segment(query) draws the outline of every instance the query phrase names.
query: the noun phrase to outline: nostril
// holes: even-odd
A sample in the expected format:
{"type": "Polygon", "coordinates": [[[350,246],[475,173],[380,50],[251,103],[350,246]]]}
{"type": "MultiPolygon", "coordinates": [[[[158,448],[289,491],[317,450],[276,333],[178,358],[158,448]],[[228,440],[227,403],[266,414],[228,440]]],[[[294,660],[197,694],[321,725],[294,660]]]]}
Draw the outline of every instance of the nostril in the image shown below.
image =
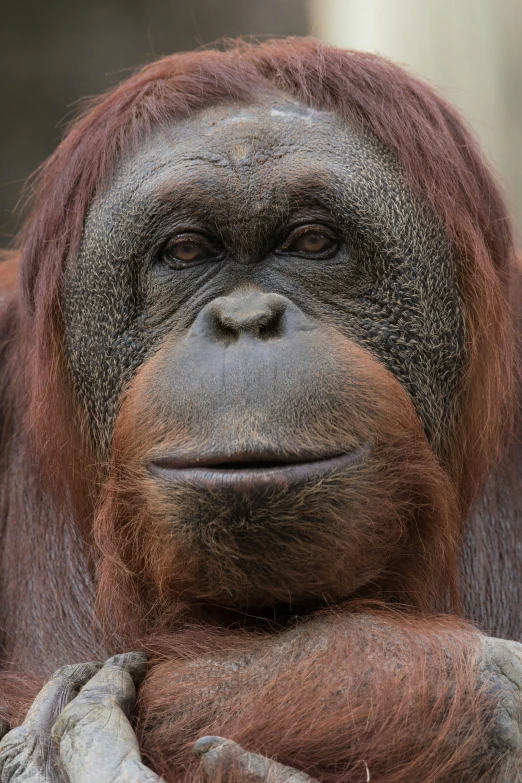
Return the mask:
{"type": "Polygon", "coordinates": [[[232,315],[228,314],[221,317],[221,325],[226,329],[238,335],[243,332],[248,332],[261,338],[266,337],[275,332],[281,319],[279,314],[270,311],[253,313],[251,312],[239,313],[232,315]]]}
{"type": "Polygon", "coordinates": [[[257,328],[257,336],[261,339],[273,339],[280,336],[283,330],[284,312],[284,308],[275,310],[268,314],[266,318],[260,322],[257,328]]]}

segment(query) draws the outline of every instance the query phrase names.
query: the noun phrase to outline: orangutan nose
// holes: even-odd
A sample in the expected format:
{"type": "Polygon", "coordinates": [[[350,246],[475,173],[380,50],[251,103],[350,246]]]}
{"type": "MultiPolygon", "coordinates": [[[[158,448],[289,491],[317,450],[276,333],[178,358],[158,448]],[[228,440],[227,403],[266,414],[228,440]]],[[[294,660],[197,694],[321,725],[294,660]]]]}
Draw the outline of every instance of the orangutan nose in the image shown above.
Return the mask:
{"type": "Polygon", "coordinates": [[[285,297],[275,293],[266,293],[259,291],[248,291],[217,298],[207,305],[199,315],[194,326],[202,326],[208,337],[226,342],[235,341],[244,336],[259,340],[268,340],[282,337],[287,326],[285,317],[289,309],[298,309],[285,297]]]}

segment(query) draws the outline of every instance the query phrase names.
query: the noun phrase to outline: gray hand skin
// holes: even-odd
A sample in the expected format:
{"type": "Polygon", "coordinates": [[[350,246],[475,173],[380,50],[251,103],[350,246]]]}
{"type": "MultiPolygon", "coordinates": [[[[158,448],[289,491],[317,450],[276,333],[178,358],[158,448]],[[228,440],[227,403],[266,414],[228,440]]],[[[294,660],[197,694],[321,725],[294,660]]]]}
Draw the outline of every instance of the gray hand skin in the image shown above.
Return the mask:
{"type": "Polygon", "coordinates": [[[161,780],[158,776],[142,764],[137,741],[128,718],[136,700],[136,687],[145,676],[147,658],[138,652],[112,657],[104,665],[93,663],[76,666],[65,666],[58,670],[36,698],[23,724],[9,732],[0,743],[0,783],[45,783],[50,780],[67,779],[72,783],[112,783],[118,781],[133,783],[154,783],[161,780]]]}
{"type": "Polygon", "coordinates": [[[200,757],[208,781],[219,781],[219,783],[318,783],[307,774],[269,759],[258,754],[247,752],[238,744],[222,737],[212,736],[199,738],[194,747],[194,753],[200,757]]]}
{"type": "MultiPolygon", "coordinates": [[[[68,779],[69,783],[161,783],[162,779],[142,763],[138,744],[128,717],[136,701],[136,691],[146,672],[146,657],[140,652],[114,656],[104,664],[92,663],[63,667],[58,670],[36,698],[23,724],[7,733],[0,743],[0,783],[47,783],[52,780],[68,779]]],[[[522,782],[522,644],[487,637],[483,637],[483,679],[493,691],[501,693],[502,708],[498,712],[494,742],[514,761],[504,783],[522,782]]],[[[254,753],[247,752],[234,742],[221,737],[202,737],[195,743],[194,752],[200,759],[209,783],[316,783],[308,775],[254,753]]]]}
{"type": "Polygon", "coordinates": [[[483,663],[484,679],[488,679],[488,687],[494,692],[501,692],[501,707],[496,715],[495,726],[495,741],[500,749],[504,749],[508,754],[512,754],[519,764],[517,780],[522,781],[522,644],[513,641],[509,641],[488,637],[483,637],[483,663]]]}

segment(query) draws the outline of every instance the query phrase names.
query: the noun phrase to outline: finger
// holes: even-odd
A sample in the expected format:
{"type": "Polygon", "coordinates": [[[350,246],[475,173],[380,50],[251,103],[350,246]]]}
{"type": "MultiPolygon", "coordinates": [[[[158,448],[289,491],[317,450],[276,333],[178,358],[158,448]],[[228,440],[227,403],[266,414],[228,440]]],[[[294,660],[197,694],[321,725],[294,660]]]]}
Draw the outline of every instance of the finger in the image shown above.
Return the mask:
{"type": "Polygon", "coordinates": [[[53,740],[59,745],[60,759],[71,783],[112,783],[123,780],[129,783],[158,783],[159,777],[143,765],[136,737],[128,719],[136,698],[136,686],[143,678],[146,667],[146,656],[138,652],[112,657],[82,689],[78,696],[70,703],[56,721],[52,731],[53,740]]]}
{"type": "Polygon", "coordinates": [[[221,737],[209,736],[198,739],[194,747],[194,753],[199,757],[208,780],[212,783],[274,783],[318,783],[305,773],[272,760],[260,755],[246,751],[236,743],[221,737]]]}
{"type": "Polygon", "coordinates": [[[40,692],[33,703],[23,724],[5,735],[0,743],[0,780],[12,783],[44,783],[48,776],[49,758],[48,750],[51,726],[56,716],[69,701],[74,697],[81,687],[97,670],[101,664],[90,663],[76,666],[65,666],[58,670],[40,692]]]}
{"type": "Polygon", "coordinates": [[[27,730],[37,733],[43,740],[43,735],[49,733],[56,718],[67,704],[73,699],[85,684],[101,668],[101,663],[88,662],[84,664],[63,666],[54,673],[48,683],[44,686],[35,699],[25,718],[23,725],[27,730]]]}
{"type": "Polygon", "coordinates": [[[92,679],[88,681],[75,701],[77,707],[83,704],[92,701],[97,703],[103,700],[113,699],[128,717],[134,706],[136,698],[136,688],[142,681],[145,675],[147,667],[147,655],[133,652],[114,656],[108,660],[92,679]]]}

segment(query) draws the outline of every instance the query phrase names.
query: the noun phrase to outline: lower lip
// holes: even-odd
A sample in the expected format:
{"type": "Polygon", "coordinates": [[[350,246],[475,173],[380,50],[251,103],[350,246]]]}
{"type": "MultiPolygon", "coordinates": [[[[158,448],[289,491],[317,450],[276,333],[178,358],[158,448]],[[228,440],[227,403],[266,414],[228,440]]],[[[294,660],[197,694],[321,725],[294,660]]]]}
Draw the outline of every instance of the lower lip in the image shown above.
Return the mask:
{"type": "Polygon", "coordinates": [[[265,468],[249,468],[246,462],[244,468],[229,469],[217,466],[176,468],[157,462],[150,463],[149,468],[152,474],[166,481],[187,483],[207,489],[229,488],[240,491],[271,487],[287,488],[291,485],[318,480],[354,466],[361,462],[370,449],[364,445],[345,454],[320,459],[265,468]]]}

